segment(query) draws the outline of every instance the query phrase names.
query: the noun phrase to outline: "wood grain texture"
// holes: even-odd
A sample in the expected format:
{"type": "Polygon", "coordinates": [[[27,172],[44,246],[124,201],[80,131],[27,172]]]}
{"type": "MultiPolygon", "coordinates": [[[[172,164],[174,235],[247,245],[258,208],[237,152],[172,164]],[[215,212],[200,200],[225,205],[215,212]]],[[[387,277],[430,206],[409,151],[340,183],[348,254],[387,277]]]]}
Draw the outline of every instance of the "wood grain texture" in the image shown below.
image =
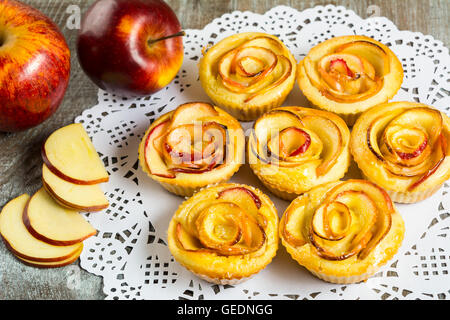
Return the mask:
{"type": "MultiPolygon", "coordinates": [[[[70,15],[70,5],[76,5],[81,9],[81,13],[85,12],[93,0],[26,0],[22,1],[42,11],[59,25],[66,38],[72,53],[72,67],[69,87],[63,102],[57,112],[43,124],[23,132],[11,134],[0,132],[0,207],[13,198],[25,192],[32,194],[41,186],[41,166],[40,147],[46,136],[58,128],[70,123],[85,109],[89,108],[97,103],[97,89],[82,72],[78,64],[75,49],[77,30],[69,28],[67,22],[70,15]]],[[[402,30],[409,30],[431,35],[440,40],[448,47],[450,43],[448,11],[450,13],[450,0],[404,0],[400,1],[384,0],[353,0],[333,1],[311,0],[229,0],[167,0],[168,4],[173,8],[179,18],[183,28],[200,29],[220,15],[236,10],[263,13],[277,5],[287,5],[300,10],[320,5],[332,4],[343,6],[354,11],[363,18],[373,15],[372,6],[378,6],[381,16],[385,16],[392,21],[402,30]]],[[[100,299],[104,298],[102,291],[102,279],[77,268],[77,264],[59,269],[45,270],[28,267],[17,261],[7,250],[4,245],[0,243],[0,300],[7,299],[100,299]],[[78,281],[74,289],[71,280],[78,281]]]]}

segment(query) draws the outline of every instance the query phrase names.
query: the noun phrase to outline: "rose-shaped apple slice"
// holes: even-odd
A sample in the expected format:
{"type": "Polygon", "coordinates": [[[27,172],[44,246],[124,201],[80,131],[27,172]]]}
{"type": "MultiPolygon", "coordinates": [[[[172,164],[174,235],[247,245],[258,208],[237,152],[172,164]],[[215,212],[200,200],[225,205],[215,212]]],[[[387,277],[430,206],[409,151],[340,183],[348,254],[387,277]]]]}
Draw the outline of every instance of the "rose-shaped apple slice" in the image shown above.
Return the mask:
{"type": "Polygon", "coordinates": [[[260,47],[240,47],[229,52],[219,61],[218,68],[218,72],[225,86],[231,90],[241,93],[247,92],[252,89],[252,86],[258,83],[258,81],[266,76],[275,68],[278,62],[278,57],[271,50],[260,47]],[[237,73],[238,68],[244,61],[251,65],[254,69],[256,61],[257,66],[263,65],[255,75],[246,76],[247,71],[237,73]],[[257,57],[258,60],[249,60],[248,57],[257,57]]]}
{"type": "Polygon", "coordinates": [[[265,243],[266,237],[264,230],[254,217],[245,213],[242,208],[235,204],[230,202],[220,202],[211,205],[202,211],[196,220],[196,224],[200,241],[204,247],[211,249],[222,255],[239,255],[251,253],[257,251],[265,243]]]}
{"type": "Polygon", "coordinates": [[[339,193],[334,197],[325,201],[323,205],[316,210],[312,218],[310,236],[310,241],[317,250],[319,255],[328,260],[343,260],[355,255],[365,248],[373,235],[372,230],[377,220],[377,216],[378,210],[373,200],[362,191],[346,190],[339,193]]]}
{"type": "Polygon", "coordinates": [[[193,173],[199,173],[212,170],[216,165],[224,161],[226,144],[226,128],[215,122],[208,122],[200,124],[190,124],[182,125],[172,129],[164,138],[163,145],[163,155],[165,162],[170,164],[169,170],[174,172],[193,173]]]}

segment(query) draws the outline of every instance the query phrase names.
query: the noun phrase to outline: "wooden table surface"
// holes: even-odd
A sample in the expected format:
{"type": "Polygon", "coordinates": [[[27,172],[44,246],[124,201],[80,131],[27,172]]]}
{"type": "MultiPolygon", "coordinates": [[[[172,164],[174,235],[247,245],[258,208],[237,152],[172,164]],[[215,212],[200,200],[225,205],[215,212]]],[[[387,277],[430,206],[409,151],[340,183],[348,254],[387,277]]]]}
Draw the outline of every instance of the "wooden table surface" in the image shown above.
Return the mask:
{"type": "MultiPolygon", "coordinates": [[[[43,12],[59,25],[67,40],[72,53],[72,66],[70,83],[63,102],[57,112],[44,123],[32,129],[18,133],[0,133],[0,207],[13,198],[25,192],[32,194],[41,186],[41,166],[40,147],[45,137],[56,129],[73,122],[74,118],[85,109],[97,104],[97,89],[82,72],[79,66],[75,51],[76,29],[71,28],[68,20],[74,5],[79,7],[82,14],[95,0],[22,0],[43,12]]],[[[223,14],[236,10],[248,10],[262,14],[276,5],[288,5],[299,10],[326,4],[342,5],[353,10],[360,16],[364,18],[372,15],[378,11],[379,15],[385,16],[396,24],[399,29],[415,31],[431,35],[440,40],[448,47],[450,43],[449,24],[450,0],[345,0],[341,1],[287,0],[167,0],[168,4],[173,8],[184,28],[202,28],[213,19],[223,14]]],[[[81,269],[78,263],[58,269],[38,269],[26,266],[16,260],[1,242],[0,247],[0,300],[23,299],[103,299],[102,279],[81,269]]]]}

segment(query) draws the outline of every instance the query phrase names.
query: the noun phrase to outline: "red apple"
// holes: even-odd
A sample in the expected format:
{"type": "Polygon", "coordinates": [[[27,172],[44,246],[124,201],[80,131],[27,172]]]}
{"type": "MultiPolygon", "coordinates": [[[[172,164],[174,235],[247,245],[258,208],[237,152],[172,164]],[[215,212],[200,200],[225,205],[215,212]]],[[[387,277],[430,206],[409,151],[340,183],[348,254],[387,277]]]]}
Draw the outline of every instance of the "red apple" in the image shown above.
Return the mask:
{"type": "Polygon", "coordinates": [[[64,37],[53,22],[38,10],[16,1],[10,0],[0,1],[1,18],[0,23],[1,34],[0,43],[1,47],[0,54],[0,131],[9,132],[21,131],[40,124],[54,113],[59,106],[64,96],[68,84],[70,72],[70,52],[64,37]]]}
{"type": "Polygon", "coordinates": [[[162,0],[98,0],[92,5],[83,18],[77,41],[77,49],[79,61],[83,70],[101,89],[121,95],[142,96],[154,93],[169,84],[176,75],[182,64],[184,53],[183,47],[181,26],[176,16],[170,7],[162,0]]]}

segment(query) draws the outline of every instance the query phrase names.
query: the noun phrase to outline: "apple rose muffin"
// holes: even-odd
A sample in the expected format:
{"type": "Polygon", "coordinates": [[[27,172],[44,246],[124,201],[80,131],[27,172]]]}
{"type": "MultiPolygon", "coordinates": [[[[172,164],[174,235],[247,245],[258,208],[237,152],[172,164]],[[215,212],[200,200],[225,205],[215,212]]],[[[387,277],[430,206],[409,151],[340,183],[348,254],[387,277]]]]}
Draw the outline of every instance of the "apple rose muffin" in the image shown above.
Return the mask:
{"type": "Polygon", "coordinates": [[[407,203],[412,203],[420,201],[434,194],[450,176],[450,118],[442,112],[424,104],[413,102],[392,102],[379,105],[363,113],[356,123],[352,131],[350,149],[355,161],[366,178],[385,188],[394,202],[407,203]]]}
{"type": "Polygon", "coordinates": [[[207,103],[194,102],[181,105],[174,110],[163,115],[151,124],[144,136],[139,147],[139,160],[143,171],[169,191],[180,196],[190,196],[201,188],[211,184],[227,181],[242,165],[245,158],[245,138],[243,130],[239,122],[223,110],[207,103]]]}
{"type": "Polygon", "coordinates": [[[383,265],[393,257],[402,243],[404,235],[404,223],[402,217],[396,210],[388,194],[380,187],[371,182],[364,180],[349,180],[329,183],[319,186],[300,196],[293,201],[285,211],[281,220],[279,230],[282,243],[293,258],[317,277],[326,281],[334,283],[346,284],[364,281],[374,274],[383,265]]]}
{"type": "Polygon", "coordinates": [[[171,220],[168,230],[168,246],[175,259],[182,265],[202,279],[218,284],[236,284],[244,281],[264,268],[271,262],[278,248],[278,216],[275,206],[269,198],[259,190],[247,185],[230,183],[226,183],[203,189],[182,204],[175,213],[171,220]]]}
{"type": "Polygon", "coordinates": [[[403,81],[403,71],[401,63],[392,51],[385,45],[369,37],[356,35],[337,37],[327,40],[312,48],[304,59],[299,63],[297,78],[300,88],[309,101],[317,107],[336,113],[342,117],[351,127],[362,112],[378,104],[386,102],[396,94],[403,81]]]}
{"type": "Polygon", "coordinates": [[[345,122],[335,114],[317,109],[290,106],[277,108],[268,112],[256,120],[248,142],[247,149],[248,161],[253,172],[270,191],[279,197],[288,200],[292,200],[299,195],[320,184],[338,180],[344,176],[348,169],[350,162],[349,142],[350,138],[350,132],[345,122]]]}
{"type": "Polygon", "coordinates": [[[293,87],[295,82],[296,66],[296,60],[285,45],[275,36],[263,33],[252,32],[238,34],[225,38],[207,50],[200,62],[199,69],[199,76],[202,87],[215,104],[221,107],[240,120],[246,121],[253,120],[265,112],[282,104],[293,87]]]}

